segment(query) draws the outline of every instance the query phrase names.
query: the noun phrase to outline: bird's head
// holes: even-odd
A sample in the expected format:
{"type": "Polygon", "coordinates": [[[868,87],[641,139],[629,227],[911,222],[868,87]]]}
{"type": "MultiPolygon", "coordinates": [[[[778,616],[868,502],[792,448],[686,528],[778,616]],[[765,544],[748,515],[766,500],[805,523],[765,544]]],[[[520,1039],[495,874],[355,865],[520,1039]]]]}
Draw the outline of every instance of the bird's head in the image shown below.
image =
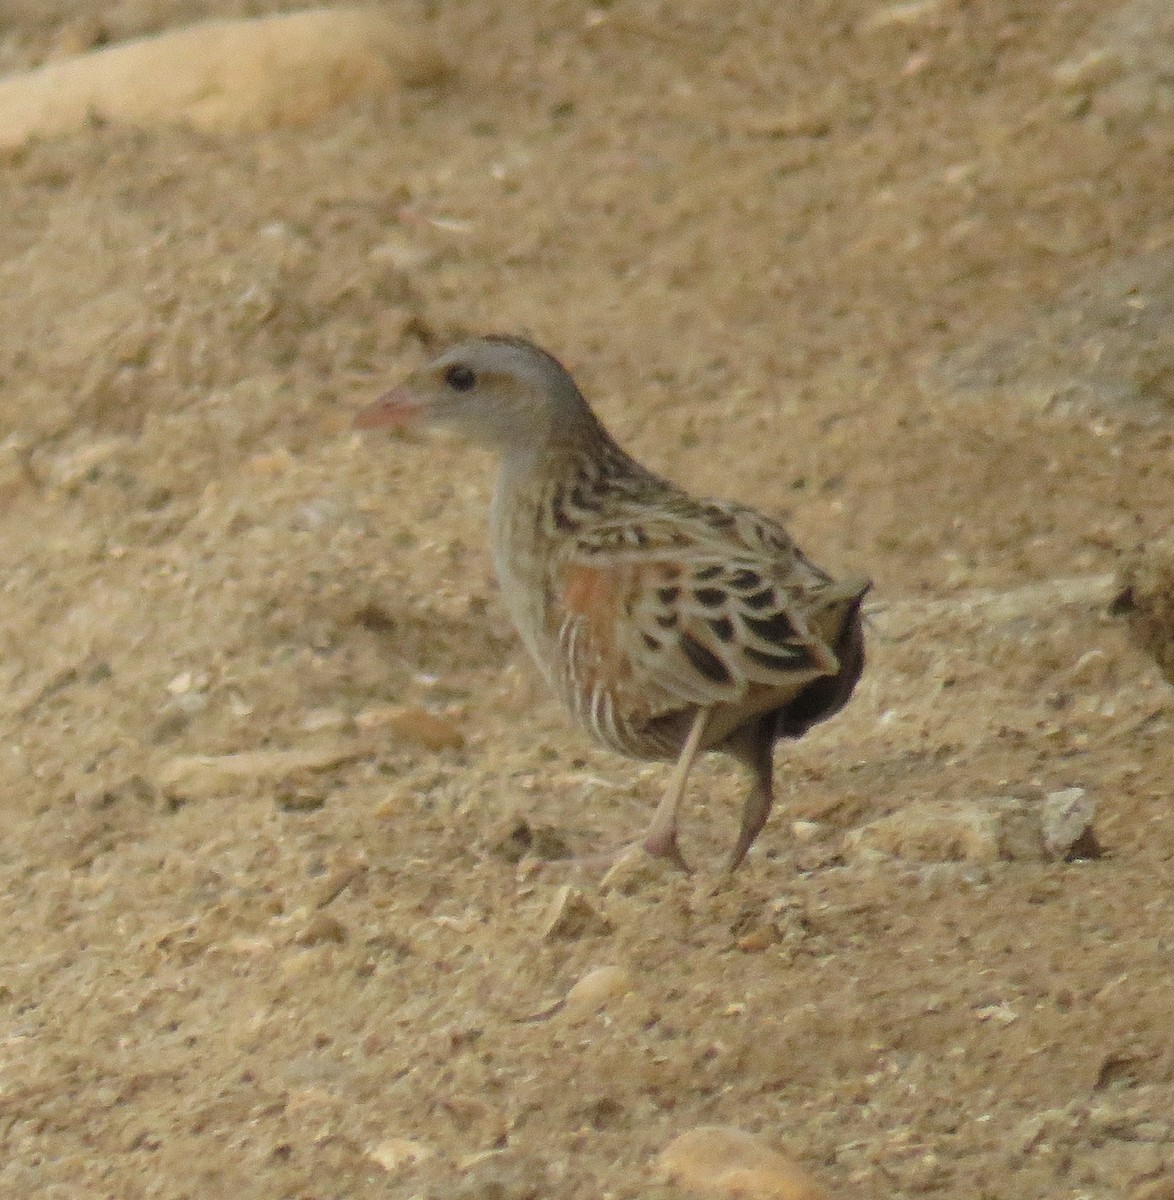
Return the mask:
{"type": "Polygon", "coordinates": [[[359,412],[355,422],[358,429],[425,427],[442,428],[475,442],[501,449],[539,444],[563,432],[571,436],[582,423],[593,423],[589,408],[568,372],[551,356],[528,341],[515,337],[491,336],[460,342],[414,373],[380,399],[359,412]]]}

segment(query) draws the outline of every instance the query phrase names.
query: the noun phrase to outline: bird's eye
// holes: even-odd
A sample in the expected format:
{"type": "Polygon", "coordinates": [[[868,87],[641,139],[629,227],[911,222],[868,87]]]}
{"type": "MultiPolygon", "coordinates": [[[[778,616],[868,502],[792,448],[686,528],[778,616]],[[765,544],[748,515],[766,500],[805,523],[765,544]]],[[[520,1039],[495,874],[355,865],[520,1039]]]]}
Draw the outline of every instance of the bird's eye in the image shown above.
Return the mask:
{"type": "Polygon", "coordinates": [[[476,382],[476,376],[473,370],[464,364],[454,364],[445,371],[444,378],[447,385],[456,391],[465,392],[473,388],[476,382]]]}

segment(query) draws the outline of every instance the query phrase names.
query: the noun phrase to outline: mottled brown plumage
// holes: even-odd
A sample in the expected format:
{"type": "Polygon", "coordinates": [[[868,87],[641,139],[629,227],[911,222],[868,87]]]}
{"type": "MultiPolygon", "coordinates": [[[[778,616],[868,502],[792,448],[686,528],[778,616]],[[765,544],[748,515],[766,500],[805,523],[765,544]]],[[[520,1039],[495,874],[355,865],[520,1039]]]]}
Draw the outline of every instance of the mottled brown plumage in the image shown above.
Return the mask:
{"type": "Polygon", "coordinates": [[[488,337],[457,344],[359,416],[364,428],[419,423],[447,426],[502,451],[491,519],[493,555],[505,602],[531,656],[577,721],[605,745],[635,758],[676,760],[676,768],[643,844],[685,867],[677,842],[677,813],[691,763],[700,751],[721,749],[748,765],[753,781],[728,867],[737,868],[765,822],[772,804],[772,748],[778,738],[799,736],[846,704],[864,665],[859,605],[870,584],[863,577],[837,582],[806,558],[779,524],[739,503],[696,499],[639,465],[612,440],[560,363],[522,338],[488,337]]]}

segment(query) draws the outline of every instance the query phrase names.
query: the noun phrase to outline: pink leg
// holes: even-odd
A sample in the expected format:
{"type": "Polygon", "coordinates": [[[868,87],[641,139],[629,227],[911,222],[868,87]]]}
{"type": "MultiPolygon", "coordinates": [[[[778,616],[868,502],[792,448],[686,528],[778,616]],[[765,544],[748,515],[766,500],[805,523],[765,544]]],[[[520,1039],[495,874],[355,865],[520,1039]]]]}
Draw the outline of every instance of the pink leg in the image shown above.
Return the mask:
{"type": "Polygon", "coordinates": [[[687,873],[691,871],[678,846],[678,814],[691,767],[696,757],[710,714],[710,708],[699,708],[691,728],[644,840],[644,848],[650,855],[667,858],[687,873]]]}

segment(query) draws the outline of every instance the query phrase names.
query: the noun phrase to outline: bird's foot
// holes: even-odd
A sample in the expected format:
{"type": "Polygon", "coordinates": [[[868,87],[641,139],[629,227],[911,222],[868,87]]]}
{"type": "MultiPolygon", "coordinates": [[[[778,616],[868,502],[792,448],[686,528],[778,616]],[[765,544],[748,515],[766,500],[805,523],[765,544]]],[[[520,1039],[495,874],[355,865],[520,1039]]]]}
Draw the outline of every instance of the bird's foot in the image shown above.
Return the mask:
{"type": "Polygon", "coordinates": [[[642,841],[627,843],[615,849],[567,855],[548,859],[523,858],[518,865],[519,872],[527,878],[537,875],[545,877],[567,875],[580,878],[603,872],[598,885],[605,890],[632,876],[659,875],[671,866],[688,876],[693,874],[692,868],[681,852],[675,833],[661,835],[650,832],[642,841]]]}
{"type": "Polygon", "coordinates": [[[642,843],[645,852],[655,858],[667,859],[687,875],[692,874],[692,869],[680,850],[675,827],[665,831],[651,830],[642,843]]]}

